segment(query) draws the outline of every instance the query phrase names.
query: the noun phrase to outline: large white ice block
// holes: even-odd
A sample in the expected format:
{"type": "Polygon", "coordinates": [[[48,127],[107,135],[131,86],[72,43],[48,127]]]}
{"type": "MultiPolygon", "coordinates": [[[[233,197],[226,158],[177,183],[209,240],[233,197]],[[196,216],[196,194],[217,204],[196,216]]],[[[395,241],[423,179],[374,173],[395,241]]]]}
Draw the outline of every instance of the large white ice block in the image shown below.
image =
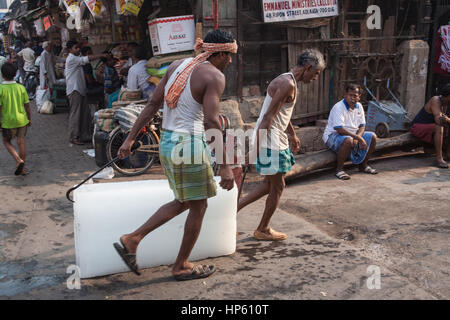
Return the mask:
{"type": "MultiPolygon", "coordinates": [[[[148,220],[158,208],[175,199],[167,180],[151,180],[143,181],[108,183],[85,185],[74,191],[74,218],[76,262],[80,270],[82,278],[87,278],[130,271],[112,246],[114,242],[118,242],[121,235],[129,233],[135,230],[148,220]]],[[[236,249],[236,232],[237,190],[236,186],[230,191],[223,190],[219,185],[220,178],[215,178],[217,183],[217,196],[208,200],[208,207],[204,217],[201,232],[189,259],[193,261],[200,260],[207,258],[233,254],[236,249]]],[[[174,263],[180,247],[188,210],[152,232],[140,243],[137,253],[137,263],[141,269],[162,265],[169,265],[174,263]]]]}

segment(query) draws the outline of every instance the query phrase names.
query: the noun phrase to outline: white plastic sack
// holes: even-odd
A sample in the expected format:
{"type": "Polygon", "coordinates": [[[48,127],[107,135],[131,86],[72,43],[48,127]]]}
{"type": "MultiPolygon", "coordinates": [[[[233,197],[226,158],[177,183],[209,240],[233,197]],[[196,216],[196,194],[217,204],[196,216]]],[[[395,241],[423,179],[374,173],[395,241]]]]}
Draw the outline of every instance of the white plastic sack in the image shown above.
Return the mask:
{"type": "Polygon", "coordinates": [[[52,102],[48,100],[44,102],[39,112],[39,113],[44,114],[53,114],[54,106],[52,102]]]}
{"type": "Polygon", "coordinates": [[[37,111],[40,112],[40,110],[42,107],[45,101],[50,100],[50,90],[48,89],[37,89],[36,92],[36,103],[37,111]]]}
{"type": "Polygon", "coordinates": [[[114,171],[112,167],[107,167],[101,171],[94,176],[93,175],[93,179],[112,179],[114,176],[114,171]]]}

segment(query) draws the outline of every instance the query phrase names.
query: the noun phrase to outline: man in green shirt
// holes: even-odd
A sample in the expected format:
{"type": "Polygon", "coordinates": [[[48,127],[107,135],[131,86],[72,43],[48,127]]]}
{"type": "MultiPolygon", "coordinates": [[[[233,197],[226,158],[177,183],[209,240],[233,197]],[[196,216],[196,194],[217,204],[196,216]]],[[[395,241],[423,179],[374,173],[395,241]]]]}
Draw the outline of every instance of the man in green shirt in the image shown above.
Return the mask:
{"type": "Polygon", "coordinates": [[[25,87],[13,81],[15,74],[16,76],[17,69],[12,63],[5,63],[1,68],[1,72],[4,80],[0,87],[0,105],[3,142],[6,148],[16,162],[16,166],[15,175],[23,175],[28,174],[25,165],[26,151],[25,142],[25,138],[28,126],[31,126],[31,120],[29,103],[29,99],[25,87]],[[17,144],[19,148],[19,153],[11,143],[13,138],[17,138],[17,144]]]}

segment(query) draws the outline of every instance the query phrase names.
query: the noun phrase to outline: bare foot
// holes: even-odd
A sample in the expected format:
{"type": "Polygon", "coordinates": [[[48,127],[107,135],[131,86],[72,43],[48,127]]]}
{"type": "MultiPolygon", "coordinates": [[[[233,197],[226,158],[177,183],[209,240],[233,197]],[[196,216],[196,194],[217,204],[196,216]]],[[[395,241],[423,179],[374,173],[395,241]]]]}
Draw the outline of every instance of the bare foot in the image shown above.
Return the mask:
{"type": "Polygon", "coordinates": [[[254,237],[256,240],[265,241],[282,241],[286,239],[287,235],[283,233],[279,232],[276,231],[271,228],[267,229],[269,230],[262,230],[264,231],[256,230],[254,233],[254,237]]]}
{"type": "Polygon", "coordinates": [[[136,254],[137,248],[139,244],[140,243],[128,235],[124,235],[120,237],[120,241],[127,251],[128,253],[132,254],[136,254]]]}
{"type": "Polygon", "coordinates": [[[172,274],[175,276],[179,275],[188,274],[192,273],[192,269],[194,268],[194,264],[189,262],[185,262],[183,266],[174,266],[172,270],[172,274]]]}

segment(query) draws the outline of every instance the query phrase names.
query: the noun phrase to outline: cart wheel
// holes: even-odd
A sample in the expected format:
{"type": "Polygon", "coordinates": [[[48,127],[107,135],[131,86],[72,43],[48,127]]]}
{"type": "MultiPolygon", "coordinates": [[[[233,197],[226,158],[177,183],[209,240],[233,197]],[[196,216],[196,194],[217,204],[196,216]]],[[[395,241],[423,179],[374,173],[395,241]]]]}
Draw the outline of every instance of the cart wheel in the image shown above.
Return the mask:
{"type": "MultiPolygon", "coordinates": [[[[115,170],[126,176],[136,176],[142,174],[156,162],[159,156],[159,143],[158,138],[153,131],[148,131],[144,132],[141,132],[135,140],[141,142],[141,146],[132,154],[128,158],[114,162],[112,165],[115,170]]],[[[116,157],[120,147],[125,140],[129,132],[124,132],[118,127],[110,133],[110,137],[106,147],[107,151],[107,158],[109,162],[116,157]]]]}
{"type": "Polygon", "coordinates": [[[388,124],[383,122],[384,123],[379,123],[376,127],[375,134],[376,132],[377,137],[382,138],[388,138],[390,134],[389,124],[388,126],[388,124]]]}

